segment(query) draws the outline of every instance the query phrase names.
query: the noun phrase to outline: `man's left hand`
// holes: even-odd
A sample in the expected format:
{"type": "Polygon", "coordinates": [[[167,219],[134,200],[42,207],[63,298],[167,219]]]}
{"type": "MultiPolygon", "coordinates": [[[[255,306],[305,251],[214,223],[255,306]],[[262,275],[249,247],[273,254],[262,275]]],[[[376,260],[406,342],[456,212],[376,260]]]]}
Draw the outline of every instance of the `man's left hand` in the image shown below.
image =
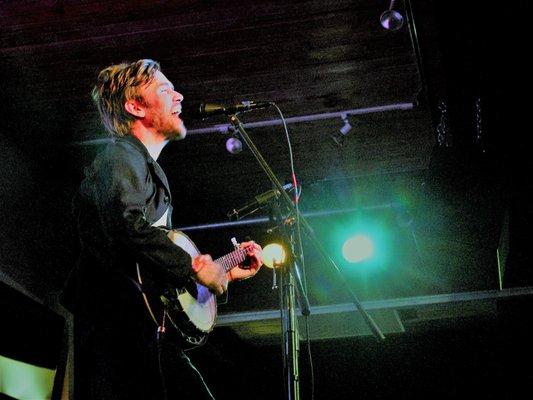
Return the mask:
{"type": "Polygon", "coordinates": [[[261,246],[253,241],[248,241],[240,244],[240,249],[247,249],[247,255],[250,260],[250,265],[245,269],[242,264],[233,269],[228,272],[228,280],[232,281],[237,280],[241,280],[249,278],[255,275],[263,264],[262,250],[261,246]]]}

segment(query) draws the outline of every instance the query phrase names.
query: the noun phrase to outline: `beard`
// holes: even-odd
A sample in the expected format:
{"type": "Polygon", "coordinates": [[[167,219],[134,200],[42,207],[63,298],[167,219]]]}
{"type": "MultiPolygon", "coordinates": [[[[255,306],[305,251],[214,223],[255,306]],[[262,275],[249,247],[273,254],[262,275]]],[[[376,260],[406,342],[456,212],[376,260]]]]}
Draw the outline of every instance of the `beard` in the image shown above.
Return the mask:
{"type": "Polygon", "coordinates": [[[160,118],[156,122],[155,120],[154,126],[158,132],[162,134],[166,139],[171,140],[181,140],[186,137],[187,129],[185,126],[183,121],[178,117],[173,116],[169,119],[165,119],[163,122],[160,118]]]}
{"type": "Polygon", "coordinates": [[[181,140],[185,138],[186,137],[187,129],[184,124],[180,119],[178,126],[168,130],[163,131],[163,134],[167,139],[172,140],[181,140]]]}

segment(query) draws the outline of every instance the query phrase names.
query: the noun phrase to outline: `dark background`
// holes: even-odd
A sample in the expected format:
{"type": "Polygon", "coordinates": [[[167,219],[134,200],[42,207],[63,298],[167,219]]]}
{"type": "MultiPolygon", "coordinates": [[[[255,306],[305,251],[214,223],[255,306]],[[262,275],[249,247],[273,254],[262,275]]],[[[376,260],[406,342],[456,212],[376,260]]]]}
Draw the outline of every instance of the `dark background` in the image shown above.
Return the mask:
{"type": "MultiPolygon", "coordinates": [[[[111,63],[149,57],[161,62],[163,71],[185,97],[184,106],[203,100],[230,103],[246,99],[275,101],[287,117],[399,104],[414,104],[412,109],[361,114],[349,117],[353,128],[339,143],[340,118],[289,125],[297,174],[302,184],[301,211],[323,215],[307,218],[327,248],[334,256],[363,302],[411,299],[410,306],[397,309],[406,332],[391,333],[383,345],[364,335],[343,338],[333,335],[313,343],[316,397],[410,398],[416,395],[456,397],[468,388],[487,398],[510,397],[532,374],[517,367],[516,358],[528,355],[529,296],[514,296],[512,290],[531,286],[529,239],[531,208],[528,197],[530,164],[528,91],[531,84],[527,60],[527,2],[513,1],[496,9],[482,2],[398,1],[395,7],[405,16],[412,7],[411,29],[406,24],[397,32],[385,31],[378,18],[390,5],[385,1],[174,1],[151,2],[51,1],[5,1],[0,3],[0,75],[2,79],[0,199],[2,220],[0,266],[7,327],[19,326],[21,318],[34,327],[37,318],[51,318],[52,333],[62,331],[62,323],[45,309],[58,310],[57,297],[77,255],[77,243],[69,203],[82,176],[82,169],[98,151],[105,136],[89,94],[98,71],[111,63]],[[376,221],[389,227],[390,255],[383,269],[369,273],[355,272],[336,255],[334,232],[350,221],[376,221]],[[499,286],[496,249],[502,254],[504,296],[494,296],[482,301],[468,301],[470,293],[497,293],[499,286]],[[444,293],[463,300],[438,310],[415,301],[444,293]]],[[[271,187],[248,150],[234,156],[225,151],[226,133],[194,133],[201,128],[228,122],[220,118],[198,123],[185,116],[191,133],[185,141],[169,144],[159,158],[173,189],[176,227],[208,226],[187,231],[202,250],[218,256],[230,250],[229,238],[251,236],[262,244],[268,243],[267,224],[250,224],[215,229],[212,224],[226,221],[226,213],[271,187]]],[[[270,334],[244,335],[242,328],[226,326],[214,330],[207,346],[192,353],[221,397],[282,397],[280,339],[270,334]]],[[[221,314],[277,309],[278,293],[271,290],[271,272],[265,269],[253,280],[235,284],[221,314]]],[[[337,277],[305,241],[311,303],[316,306],[350,302],[337,277]]],[[[283,183],[290,177],[287,146],[280,126],[249,129],[253,139],[283,183]]],[[[10,335],[1,354],[27,353],[28,342],[10,335]]],[[[272,110],[243,114],[244,123],[278,118],[272,110]]],[[[302,391],[309,395],[309,367],[302,353],[302,391]]],[[[53,333],[48,341],[54,349],[62,339],[53,333]]],[[[33,362],[54,364],[53,354],[33,362]]]]}

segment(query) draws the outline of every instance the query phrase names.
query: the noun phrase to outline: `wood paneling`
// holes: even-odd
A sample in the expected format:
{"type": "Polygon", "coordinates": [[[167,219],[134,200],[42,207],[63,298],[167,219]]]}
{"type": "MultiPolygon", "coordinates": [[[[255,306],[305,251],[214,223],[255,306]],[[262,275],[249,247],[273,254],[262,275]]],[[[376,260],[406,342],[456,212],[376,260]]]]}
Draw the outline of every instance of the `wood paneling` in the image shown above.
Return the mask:
{"type": "MultiPolygon", "coordinates": [[[[105,137],[89,94],[99,70],[111,63],[144,58],[160,60],[164,72],[185,96],[185,105],[203,100],[215,102],[234,102],[242,100],[274,100],[288,117],[399,103],[413,102],[420,86],[420,80],[407,28],[394,32],[385,31],[379,24],[379,16],[389,4],[372,0],[240,1],[40,1],[21,0],[0,5],[0,69],[6,106],[2,112],[5,119],[4,134],[27,154],[44,190],[40,197],[54,209],[32,216],[45,222],[69,208],[69,197],[81,177],[81,168],[95,152],[94,146],[71,146],[71,143],[105,137]],[[65,188],[57,206],[53,198],[56,188],[65,188]]],[[[353,128],[340,147],[330,138],[342,125],[341,118],[289,125],[297,173],[307,189],[304,207],[322,207],[320,186],[330,182],[346,185],[345,193],[377,193],[398,175],[407,182],[428,167],[434,136],[427,111],[420,106],[412,110],[351,117],[353,128]]],[[[232,156],[223,147],[228,136],[218,134],[190,135],[187,140],[169,145],[164,151],[161,159],[174,186],[178,224],[206,223],[223,219],[227,211],[271,186],[248,151],[232,156]],[[183,190],[194,195],[183,199],[183,190]]],[[[290,176],[287,146],[280,126],[250,130],[253,138],[282,180],[290,176]]],[[[271,110],[243,115],[244,122],[278,118],[271,110]]],[[[61,277],[70,266],[65,260],[71,254],[63,251],[57,275],[61,277]]],[[[203,122],[187,121],[190,129],[226,121],[217,118],[203,122]]],[[[331,201],[331,207],[343,206],[343,201],[331,201]]],[[[45,258],[45,262],[53,269],[54,260],[45,258]]],[[[46,250],[37,249],[35,259],[46,250]]]]}

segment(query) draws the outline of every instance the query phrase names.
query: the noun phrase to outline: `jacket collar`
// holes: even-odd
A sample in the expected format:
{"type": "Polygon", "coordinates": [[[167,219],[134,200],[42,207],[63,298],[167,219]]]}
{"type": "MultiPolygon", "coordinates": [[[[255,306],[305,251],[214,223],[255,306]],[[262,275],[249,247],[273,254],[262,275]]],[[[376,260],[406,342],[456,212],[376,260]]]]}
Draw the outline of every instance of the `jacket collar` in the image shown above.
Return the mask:
{"type": "Polygon", "coordinates": [[[147,149],[139,139],[133,135],[129,134],[122,137],[118,137],[114,139],[115,141],[116,142],[125,141],[129,143],[135,147],[148,159],[152,159],[147,149]]]}
{"type": "Polygon", "coordinates": [[[147,149],[139,139],[132,135],[125,135],[125,136],[113,139],[118,143],[121,141],[125,141],[133,146],[142,153],[148,164],[151,165],[155,173],[160,180],[163,184],[169,196],[171,194],[169,186],[168,180],[164,172],[158,163],[150,155],[147,149]]]}

